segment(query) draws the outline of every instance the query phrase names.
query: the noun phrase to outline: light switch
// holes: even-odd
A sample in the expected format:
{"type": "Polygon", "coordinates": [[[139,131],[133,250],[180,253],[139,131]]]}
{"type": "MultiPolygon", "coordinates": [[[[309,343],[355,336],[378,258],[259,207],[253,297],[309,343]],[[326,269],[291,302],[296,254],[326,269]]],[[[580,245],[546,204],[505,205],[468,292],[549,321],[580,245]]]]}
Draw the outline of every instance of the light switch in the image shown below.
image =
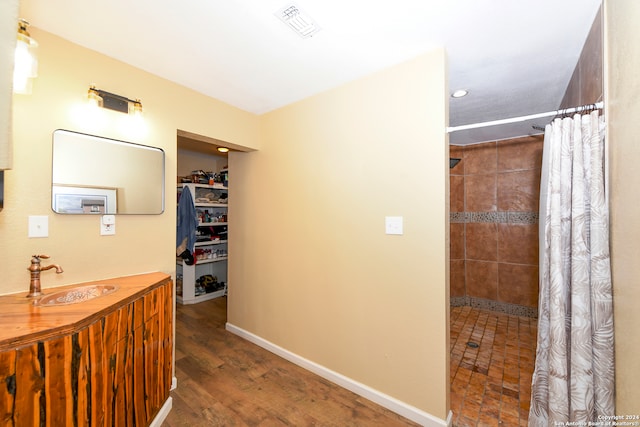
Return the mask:
{"type": "Polygon", "coordinates": [[[48,237],[48,216],[28,216],[28,238],[39,238],[48,237]]]}
{"type": "Polygon", "coordinates": [[[386,234],[391,235],[403,235],[403,216],[386,216],[385,219],[385,230],[386,234]]]}
{"type": "Polygon", "coordinates": [[[101,223],[100,234],[103,235],[115,235],[115,215],[102,215],[101,219],[101,223]]]}

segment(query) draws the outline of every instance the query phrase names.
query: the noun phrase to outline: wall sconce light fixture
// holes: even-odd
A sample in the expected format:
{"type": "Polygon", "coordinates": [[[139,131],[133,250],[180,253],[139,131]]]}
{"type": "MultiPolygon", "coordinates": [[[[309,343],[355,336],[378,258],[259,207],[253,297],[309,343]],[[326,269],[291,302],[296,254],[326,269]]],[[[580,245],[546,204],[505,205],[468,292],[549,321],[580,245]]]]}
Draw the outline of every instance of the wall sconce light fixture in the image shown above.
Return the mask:
{"type": "Polygon", "coordinates": [[[137,116],[142,114],[142,104],[140,99],[130,99],[126,97],[112,93],[99,89],[92,85],[88,91],[88,98],[90,103],[95,106],[109,109],[127,114],[131,114],[137,116]]]}
{"type": "Polygon", "coordinates": [[[14,65],[13,88],[14,93],[25,94],[31,94],[32,79],[37,77],[38,65],[36,51],[38,44],[30,35],[28,31],[29,22],[21,18],[18,22],[18,31],[16,43],[14,65]]]}

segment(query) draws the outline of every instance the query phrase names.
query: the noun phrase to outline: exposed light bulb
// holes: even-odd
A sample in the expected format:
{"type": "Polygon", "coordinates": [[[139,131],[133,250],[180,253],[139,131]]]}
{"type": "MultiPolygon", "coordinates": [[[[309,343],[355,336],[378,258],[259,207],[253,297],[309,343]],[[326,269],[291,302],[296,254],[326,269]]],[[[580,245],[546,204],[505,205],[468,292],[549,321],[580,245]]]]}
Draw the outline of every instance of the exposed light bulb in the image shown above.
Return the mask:
{"type": "Polygon", "coordinates": [[[18,32],[17,36],[14,60],[14,66],[13,89],[15,93],[26,94],[31,93],[31,79],[37,77],[38,61],[37,62],[36,49],[38,44],[30,35],[27,30],[29,23],[21,19],[18,24],[18,32]]]}
{"type": "Polygon", "coordinates": [[[140,99],[136,99],[132,104],[131,102],[131,109],[130,113],[134,116],[141,117],[142,115],[142,105],[140,99]]]}
{"type": "Polygon", "coordinates": [[[88,96],[87,94],[89,105],[94,108],[102,107],[103,100],[95,88],[95,86],[91,86],[88,91],[88,96]]]}

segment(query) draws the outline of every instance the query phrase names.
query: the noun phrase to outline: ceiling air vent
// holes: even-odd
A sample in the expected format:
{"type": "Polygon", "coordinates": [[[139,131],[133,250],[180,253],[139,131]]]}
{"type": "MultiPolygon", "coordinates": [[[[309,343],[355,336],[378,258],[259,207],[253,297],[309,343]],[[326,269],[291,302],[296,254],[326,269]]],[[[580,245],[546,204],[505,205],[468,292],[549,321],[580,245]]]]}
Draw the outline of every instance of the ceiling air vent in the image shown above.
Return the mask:
{"type": "Polygon", "coordinates": [[[300,10],[300,8],[294,4],[289,4],[276,12],[275,15],[303,38],[308,38],[312,36],[320,30],[320,28],[316,22],[306,14],[300,10]]]}

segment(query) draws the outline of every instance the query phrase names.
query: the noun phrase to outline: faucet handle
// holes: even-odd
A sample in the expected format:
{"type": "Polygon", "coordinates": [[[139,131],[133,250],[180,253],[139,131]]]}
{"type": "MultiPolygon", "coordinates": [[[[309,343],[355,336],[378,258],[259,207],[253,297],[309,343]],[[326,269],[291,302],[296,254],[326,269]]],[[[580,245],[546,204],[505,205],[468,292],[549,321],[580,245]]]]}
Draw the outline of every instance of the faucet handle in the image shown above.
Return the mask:
{"type": "Polygon", "coordinates": [[[43,255],[32,255],[32,262],[39,262],[41,258],[42,259],[49,259],[50,257],[50,256],[42,254],[43,255]]]}

